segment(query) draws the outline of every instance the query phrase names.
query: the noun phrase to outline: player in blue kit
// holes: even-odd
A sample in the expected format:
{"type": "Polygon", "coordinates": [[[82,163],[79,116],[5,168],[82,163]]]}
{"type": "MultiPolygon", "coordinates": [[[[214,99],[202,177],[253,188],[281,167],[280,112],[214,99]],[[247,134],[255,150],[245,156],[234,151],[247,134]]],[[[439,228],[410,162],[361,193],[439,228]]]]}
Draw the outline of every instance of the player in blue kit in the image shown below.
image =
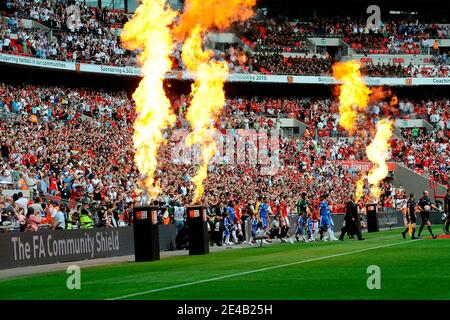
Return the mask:
{"type": "Polygon", "coordinates": [[[334,231],[334,228],[333,213],[332,214],[331,209],[330,207],[329,214],[329,218],[328,216],[329,223],[328,234],[329,232],[330,241],[335,241],[339,240],[335,237],[334,231]]]}
{"type": "Polygon", "coordinates": [[[251,219],[251,238],[249,242],[250,246],[251,245],[256,243],[255,237],[257,236],[258,226],[258,219],[256,214],[252,214],[251,219]]]}
{"type": "Polygon", "coordinates": [[[307,228],[307,237],[306,241],[309,242],[313,242],[315,241],[314,234],[314,222],[310,213],[309,212],[308,217],[306,222],[307,228]]]}
{"type": "Polygon", "coordinates": [[[304,236],[304,229],[306,224],[306,220],[303,213],[299,215],[296,224],[296,226],[294,234],[297,241],[300,241],[300,237],[303,241],[307,241],[306,240],[304,236]]]}
{"type": "MultiPolygon", "coordinates": [[[[267,198],[265,197],[261,200],[263,200],[259,206],[258,214],[259,218],[259,222],[261,223],[261,229],[265,231],[267,231],[269,227],[270,221],[269,217],[269,213],[272,214],[272,211],[270,207],[267,203],[267,198]]],[[[271,242],[268,238],[263,242],[267,243],[271,243],[271,242]]]]}
{"type": "Polygon", "coordinates": [[[224,242],[227,247],[230,246],[229,238],[230,236],[230,223],[229,216],[228,212],[225,212],[224,214],[223,225],[224,223],[223,240],[224,242]]]}
{"type": "Polygon", "coordinates": [[[328,195],[324,193],[321,197],[321,201],[319,205],[320,223],[319,230],[320,236],[320,240],[328,241],[326,237],[324,237],[325,232],[327,232],[330,226],[329,217],[330,216],[329,205],[327,199],[328,195]]]}
{"type": "MultiPolygon", "coordinates": [[[[229,227],[229,231],[231,235],[232,239],[232,240],[234,244],[238,244],[238,240],[236,234],[235,215],[234,205],[232,201],[230,201],[229,200],[228,205],[226,208],[226,213],[228,213],[229,227]]],[[[228,235],[228,242],[229,244],[229,237],[230,235],[228,235]]],[[[225,242],[226,244],[227,242],[227,241],[225,242]]]]}

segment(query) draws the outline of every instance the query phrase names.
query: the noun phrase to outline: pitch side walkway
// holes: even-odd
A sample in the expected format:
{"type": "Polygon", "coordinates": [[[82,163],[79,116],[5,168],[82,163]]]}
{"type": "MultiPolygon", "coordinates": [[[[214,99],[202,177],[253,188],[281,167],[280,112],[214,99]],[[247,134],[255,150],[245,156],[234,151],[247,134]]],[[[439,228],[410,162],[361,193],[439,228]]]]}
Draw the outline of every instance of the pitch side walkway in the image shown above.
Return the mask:
{"type": "MultiPolygon", "coordinates": [[[[80,267],[88,267],[122,263],[127,262],[134,262],[134,255],[128,255],[126,256],[122,256],[107,258],[103,258],[88,260],[74,261],[61,263],[32,266],[13,268],[0,270],[0,280],[5,279],[23,276],[66,270],[69,265],[76,265],[80,267]]],[[[174,256],[188,256],[188,250],[176,250],[174,251],[162,251],[160,255],[161,259],[174,256]]],[[[234,249],[238,249],[252,247],[247,243],[232,246],[230,250],[234,249]]],[[[227,247],[223,246],[219,247],[215,246],[210,248],[210,252],[214,252],[218,251],[227,250],[227,247]]],[[[385,231],[390,229],[384,228],[380,228],[380,231],[385,231]]],[[[254,246],[259,248],[259,243],[254,246]]],[[[274,243],[280,243],[276,239],[274,243]]],[[[393,230],[400,228],[392,228],[393,230]]],[[[335,233],[337,237],[339,233],[335,233]]]]}
{"type": "MultiPolygon", "coordinates": [[[[115,264],[127,262],[134,262],[134,255],[128,255],[126,256],[122,256],[106,258],[102,258],[89,260],[74,261],[61,263],[22,267],[0,270],[0,280],[10,278],[29,275],[36,275],[36,274],[52,272],[66,270],[69,265],[76,265],[80,267],[86,267],[99,266],[109,264],[115,264]]],[[[174,251],[162,251],[160,255],[161,259],[174,256],[188,256],[188,250],[176,250],[174,251]]],[[[250,247],[249,243],[232,246],[229,250],[250,247]]],[[[226,250],[225,246],[219,247],[215,246],[210,248],[210,252],[226,250]]]]}

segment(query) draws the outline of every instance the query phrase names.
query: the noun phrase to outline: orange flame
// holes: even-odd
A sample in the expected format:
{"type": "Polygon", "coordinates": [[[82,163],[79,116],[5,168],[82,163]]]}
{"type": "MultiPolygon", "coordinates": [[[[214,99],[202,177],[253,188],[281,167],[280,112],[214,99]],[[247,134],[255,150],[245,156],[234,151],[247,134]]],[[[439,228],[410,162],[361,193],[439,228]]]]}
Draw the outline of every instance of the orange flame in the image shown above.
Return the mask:
{"type": "Polygon", "coordinates": [[[368,181],[371,186],[371,194],[376,201],[381,197],[381,190],[378,185],[388,174],[388,167],[386,161],[388,160],[390,147],[389,140],[392,135],[393,125],[393,121],[387,119],[383,119],[378,121],[376,126],[377,130],[376,134],[371,144],[366,147],[366,152],[369,160],[375,165],[369,172],[368,177],[368,181]]]}
{"type": "Polygon", "coordinates": [[[209,61],[212,55],[212,51],[203,51],[201,47],[202,37],[201,39],[200,30],[197,26],[183,45],[182,58],[186,65],[189,71],[196,71],[197,77],[192,86],[192,100],[186,116],[192,127],[192,131],[187,137],[186,141],[189,146],[200,142],[202,153],[202,162],[193,180],[196,187],[193,202],[200,200],[204,191],[203,182],[207,176],[207,170],[209,161],[214,155],[216,150],[216,146],[213,134],[215,130],[214,124],[219,116],[225,101],[225,95],[223,89],[223,85],[228,73],[228,68],[226,62],[209,61]]]}
{"type": "Polygon", "coordinates": [[[333,65],[333,75],[337,80],[342,81],[342,83],[339,88],[339,111],[340,115],[339,124],[351,134],[354,133],[358,110],[361,111],[367,107],[371,90],[366,85],[361,75],[360,68],[360,64],[354,60],[345,62],[339,62],[333,65]]]}
{"type": "Polygon", "coordinates": [[[355,199],[355,203],[358,203],[360,199],[361,199],[364,194],[364,181],[366,177],[365,175],[364,175],[357,180],[356,184],[355,199]]]}
{"type": "MultiPolygon", "coordinates": [[[[360,64],[352,59],[351,61],[336,63],[333,67],[333,76],[342,83],[339,87],[339,101],[340,125],[352,134],[356,129],[356,123],[358,112],[364,111],[368,104],[377,101],[384,99],[392,94],[390,91],[383,88],[377,88],[369,89],[362,78],[360,70],[360,64]]],[[[368,159],[375,165],[368,173],[367,178],[371,188],[370,192],[374,200],[378,200],[381,194],[381,190],[378,184],[388,175],[388,167],[386,163],[389,156],[389,140],[392,134],[393,126],[393,122],[387,119],[383,119],[378,122],[376,127],[377,131],[371,144],[366,147],[366,152],[368,159]]],[[[357,202],[362,198],[364,190],[364,180],[366,176],[362,176],[356,183],[355,197],[357,202]]],[[[391,104],[398,102],[395,96],[391,99],[391,104]]]]}
{"type": "Polygon", "coordinates": [[[134,131],[133,142],[136,150],[134,160],[144,180],[144,186],[147,190],[150,199],[156,198],[160,191],[159,183],[155,181],[154,175],[157,165],[157,153],[160,144],[164,142],[163,133],[164,128],[172,126],[176,119],[170,108],[170,102],[165,93],[163,86],[164,75],[171,69],[170,55],[173,50],[173,41],[169,26],[173,23],[177,13],[166,6],[166,0],[143,0],[141,4],[137,9],[132,20],[125,24],[121,37],[124,47],[130,50],[142,49],[138,57],[139,61],[142,66],[141,71],[143,77],[132,97],[136,104],[137,118],[134,124],[134,131]]]}
{"type": "Polygon", "coordinates": [[[233,21],[244,21],[252,17],[254,13],[252,8],[255,6],[257,0],[186,0],[184,12],[180,17],[180,22],[174,30],[177,38],[182,40],[186,38],[196,26],[199,26],[201,32],[208,31],[214,27],[222,30],[228,28],[233,21]]]}
{"type": "Polygon", "coordinates": [[[204,191],[203,182],[207,177],[207,170],[210,159],[215,155],[216,147],[214,138],[215,124],[224,106],[225,98],[223,86],[228,74],[228,66],[225,61],[212,61],[213,51],[202,49],[202,38],[207,31],[214,27],[221,29],[228,27],[233,21],[247,19],[251,17],[253,13],[252,6],[256,4],[256,0],[212,0],[208,1],[198,0],[188,0],[185,4],[185,10],[180,18],[180,22],[174,31],[178,39],[185,39],[182,50],[182,59],[188,70],[196,75],[196,79],[192,86],[191,101],[186,117],[192,127],[192,131],[185,140],[189,146],[200,142],[202,151],[202,162],[193,180],[195,186],[194,203],[200,200],[204,191]]]}

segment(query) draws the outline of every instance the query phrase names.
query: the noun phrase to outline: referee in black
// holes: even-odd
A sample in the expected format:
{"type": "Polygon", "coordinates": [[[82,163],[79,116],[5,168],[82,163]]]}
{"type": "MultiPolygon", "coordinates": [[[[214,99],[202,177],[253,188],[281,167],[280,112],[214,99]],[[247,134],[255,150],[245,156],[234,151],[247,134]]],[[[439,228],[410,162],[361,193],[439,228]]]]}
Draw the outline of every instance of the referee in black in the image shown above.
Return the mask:
{"type": "MultiPolygon", "coordinates": [[[[407,223],[411,225],[412,227],[412,232],[411,239],[419,239],[415,236],[416,226],[416,215],[415,213],[417,205],[416,204],[415,197],[413,193],[411,193],[407,202],[407,210],[406,215],[407,223]]],[[[405,240],[406,239],[406,235],[409,231],[409,227],[408,227],[402,232],[402,236],[405,240]]]]}
{"type": "Polygon", "coordinates": [[[423,193],[423,197],[419,200],[418,205],[417,207],[421,215],[422,221],[421,225],[419,229],[418,237],[420,240],[420,236],[425,225],[427,225],[428,230],[434,240],[437,236],[433,234],[430,221],[429,219],[430,213],[431,208],[435,209],[439,211],[439,208],[432,204],[428,196],[428,191],[424,191],[423,193]]]}

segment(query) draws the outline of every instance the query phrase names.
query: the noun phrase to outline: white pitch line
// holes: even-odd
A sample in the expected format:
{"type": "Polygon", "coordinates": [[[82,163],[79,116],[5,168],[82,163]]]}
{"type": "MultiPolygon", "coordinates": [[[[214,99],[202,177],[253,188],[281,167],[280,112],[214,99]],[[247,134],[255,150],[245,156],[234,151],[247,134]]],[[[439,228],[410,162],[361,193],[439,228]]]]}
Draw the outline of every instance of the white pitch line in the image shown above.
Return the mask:
{"type": "Polygon", "coordinates": [[[415,241],[403,241],[399,242],[363,249],[347,252],[326,256],[305,260],[288,263],[254,270],[242,272],[234,274],[216,277],[197,281],[156,289],[135,293],[113,298],[107,299],[108,300],[118,300],[157,292],[189,286],[198,284],[220,280],[260,272],[300,264],[316,261],[332,258],[363,252],[397,245],[402,244],[414,242],[415,241]]]}

